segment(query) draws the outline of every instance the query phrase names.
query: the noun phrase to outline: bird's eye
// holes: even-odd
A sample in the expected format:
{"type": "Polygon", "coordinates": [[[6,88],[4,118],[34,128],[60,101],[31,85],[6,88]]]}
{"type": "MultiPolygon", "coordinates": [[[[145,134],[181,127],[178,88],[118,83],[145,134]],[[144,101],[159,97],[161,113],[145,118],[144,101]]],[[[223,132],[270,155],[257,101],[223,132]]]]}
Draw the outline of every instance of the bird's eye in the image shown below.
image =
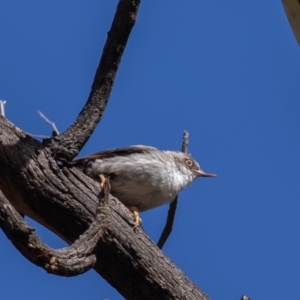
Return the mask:
{"type": "Polygon", "coordinates": [[[192,160],[189,159],[188,158],[185,162],[188,167],[191,167],[193,164],[192,160]]]}

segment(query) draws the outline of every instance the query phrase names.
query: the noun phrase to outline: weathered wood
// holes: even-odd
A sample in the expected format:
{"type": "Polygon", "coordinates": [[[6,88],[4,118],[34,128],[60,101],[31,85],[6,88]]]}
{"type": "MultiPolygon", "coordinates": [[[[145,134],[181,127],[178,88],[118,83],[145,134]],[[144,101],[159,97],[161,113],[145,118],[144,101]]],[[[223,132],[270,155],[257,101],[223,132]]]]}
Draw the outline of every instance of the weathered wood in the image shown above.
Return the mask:
{"type": "MultiPolygon", "coordinates": [[[[0,188],[6,197],[20,213],[25,214],[48,228],[69,243],[75,241],[89,226],[94,221],[100,189],[99,185],[75,168],[57,164],[40,143],[24,133],[0,115],[0,188]]],[[[94,269],[122,294],[126,299],[209,299],[206,295],[185,276],[160,250],[145,233],[141,228],[134,228],[132,216],[127,209],[116,199],[110,197],[109,201],[110,207],[109,217],[110,223],[99,240],[96,251],[97,262],[94,269]]]]}
{"type": "MultiPolygon", "coordinates": [[[[8,200],[20,214],[27,215],[49,229],[70,244],[88,229],[95,219],[100,186],[77,169],[67,163],[78,154],[96,127],[102,116],[110,94],[119,64],[131,30],[135,21],[140,0],[120,0],[115,15],[94,80],[88,101],[74,123],[63,133],[47,140],[42,144],[18,129],[5,118],[0,115],[0,189],[8,200]]],[[[132,217],[128,210],[116,199],[109,197],[109,225],[104,228],[95,250],[96,262],[94,269],[127,299],[208,299],[207,295],[196,286],[167,258],[145,233],[141,228],[135,228],[132,217]]],[[[16,233],[9,225],[10,220],[9,207],[4,205],[1,215],[0,225],[8,237],[15,241],[16,233]]],[[[24,229],[20,235],[20,244],[24,240],[24,247],[15,246],[27,257],[26,240],[31,234],[24,229]]],[[[40,266],[45,267],[42,262],[40,266]]]]}
{"type": "Polygon", "coordinates": [[[111,29],[109,30],[107,38],[99,64],[94,79],[89,97],[84,107],[78,116],[76,120],[66,131],[61,134],[44,141],[44,145],[50,149],[54,156],[60,159],[71,160],[78,154],[93,132],[101,119],[109,99],[110,94],[113,86],[117,71],[131,31],[135,23],[140,1],[141,0],[120,0],[112,23],[111,29]]]}

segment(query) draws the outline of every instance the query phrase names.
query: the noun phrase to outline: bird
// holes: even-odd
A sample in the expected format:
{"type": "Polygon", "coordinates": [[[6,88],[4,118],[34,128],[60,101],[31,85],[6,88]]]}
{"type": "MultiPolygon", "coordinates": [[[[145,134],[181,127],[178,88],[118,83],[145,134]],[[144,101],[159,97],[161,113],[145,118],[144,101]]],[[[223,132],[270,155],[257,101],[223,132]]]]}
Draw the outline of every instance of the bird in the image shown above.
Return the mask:
{"type": "Polygon", "coordinates": [[[73,164],[77,165],[81,165],[83,172],[88,176],[96,181],[101,183],[104,177],[108,177],[111,186],[110,193],[126,206],[132,212],[135,225],[140,225],[142,221],[139,216],[139,212],[143,212],[159,206],[173,201],[178,194],[198,177],[215,177],[216,175],[211,173],[207,173],[203,171],[197,161],[188,154],[181,152],[160,150],[152,146],[138,145],[128,146],[128,147],[105,150],[83,157],[73,160],[73,164]]]}

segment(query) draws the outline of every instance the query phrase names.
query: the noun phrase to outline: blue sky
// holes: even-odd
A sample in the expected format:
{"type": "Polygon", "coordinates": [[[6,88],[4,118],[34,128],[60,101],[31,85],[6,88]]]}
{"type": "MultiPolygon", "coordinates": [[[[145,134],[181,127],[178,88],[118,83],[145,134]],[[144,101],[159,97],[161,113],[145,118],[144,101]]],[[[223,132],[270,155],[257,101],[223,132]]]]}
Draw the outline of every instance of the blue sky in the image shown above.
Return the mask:
{"type": "MultiPolygon", "coordinates": [[[[163,149],[180,149],[183,129],[190,132],[190,151],[205,171],[219,174],[215,179],[200,178],[181,194],[174,230],[163,251],[192,280],[214,299],[239,299],[243,292],[255,299],[290,299],[299,296],[300,274],[300,207],[299,160],[300,98],[299,89],[300,51],[289,25],[280,1],[174,1],[142,1],[137,21],[126,48],[107,109],[101,122],[81,153],[85,155],[102,149],[137,144],[151,145],[163,149]]],[[[39,109],[63,131],[74,121],[87,99],[93,78],[112,19],[117,1],[16,1],[4,1],[0,5],[0,99],[6,99],[6,117],[25,131],[36,134],[51,135],[51,128],[35,113],[39,109]]],[[[93,271],[74,278],[64,278],[51,275],[28,262],[0,232],[2,262],[0,270],[2,299],[9,299],[123,299],[118,293],[93,271]]],[[[142,214],[144,228],[153,240],[157,241],[165,221],[168,207],[164,206],[142,214]]],[[[63,247],[65,243],[37,224],[29,220],[48,244],[56,248],[63,247]]]]}

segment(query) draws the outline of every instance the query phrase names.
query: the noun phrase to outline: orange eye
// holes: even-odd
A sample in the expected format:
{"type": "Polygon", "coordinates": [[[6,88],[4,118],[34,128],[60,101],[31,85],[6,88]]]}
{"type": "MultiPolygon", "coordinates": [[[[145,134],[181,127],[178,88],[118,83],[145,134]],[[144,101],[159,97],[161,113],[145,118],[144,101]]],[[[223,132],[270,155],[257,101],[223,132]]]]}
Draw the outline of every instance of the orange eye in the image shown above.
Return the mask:
{"type": "Polygon", "coordinates": [[[190,167],[194,164],[193,163],[192,160],[188,159],[185,161],[187,166],[190,167]]]}

